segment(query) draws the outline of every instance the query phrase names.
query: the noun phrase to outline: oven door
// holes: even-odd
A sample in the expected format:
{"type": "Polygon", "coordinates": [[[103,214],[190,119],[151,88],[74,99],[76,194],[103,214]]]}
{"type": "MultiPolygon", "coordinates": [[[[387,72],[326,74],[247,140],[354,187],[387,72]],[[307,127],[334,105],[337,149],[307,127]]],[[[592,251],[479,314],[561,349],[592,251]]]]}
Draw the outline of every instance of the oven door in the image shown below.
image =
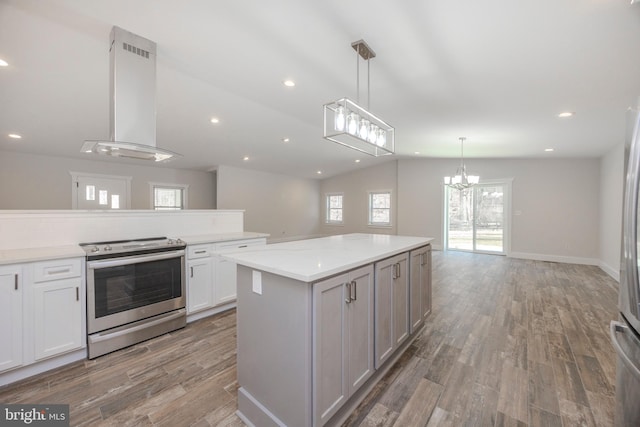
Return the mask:
{"type": "Polygon", "coordinates": [[[185,250],[174,251],[96,260],[87,262],[87,326],[89,334],[101,331],[177,309],[185,307],[185,250]]]}

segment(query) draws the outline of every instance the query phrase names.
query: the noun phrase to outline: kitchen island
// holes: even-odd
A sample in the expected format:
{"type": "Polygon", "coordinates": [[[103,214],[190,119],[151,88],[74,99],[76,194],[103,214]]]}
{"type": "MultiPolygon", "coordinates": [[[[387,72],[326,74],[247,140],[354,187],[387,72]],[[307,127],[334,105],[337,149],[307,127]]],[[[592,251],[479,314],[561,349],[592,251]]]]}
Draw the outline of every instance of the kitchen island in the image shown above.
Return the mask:
{"type": "Polygon", "coordinates": [[[345,235],[275,244],[229,252],[224,255],[238,265],[237,329],[238,343],[237,367],[238,371],[238,416],[250,426],[307,426],[340,425],[416,337],[431,309],[431,238],[366,234],[345,235]]]}

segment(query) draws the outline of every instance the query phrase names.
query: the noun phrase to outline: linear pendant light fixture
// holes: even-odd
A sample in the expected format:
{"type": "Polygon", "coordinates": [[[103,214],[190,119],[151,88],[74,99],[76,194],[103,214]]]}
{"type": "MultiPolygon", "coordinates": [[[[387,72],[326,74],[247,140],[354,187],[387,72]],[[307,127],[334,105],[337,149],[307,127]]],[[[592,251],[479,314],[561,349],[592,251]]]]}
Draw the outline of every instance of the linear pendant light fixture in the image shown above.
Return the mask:
{"type": "Polygon", "coordinates": [[[345,97],[324,105],[324,138],[355,150],[374,156],[378,156],[394,154],[395,146],[394,135],[395,129],[373,114],[368,111],[370,98],[370,86],[369,77],[370,73],[369,60],[377,55],[362,39],[351,44],[356,53],[357,67],[357,103],[345,97]],[[360,75],[359,66],[361,57],[367,64],[367,109],[359,105],[359,80],[360,75]]]}
{"type": "Polygon", "coordinates": [[[452,188],[459,190],[463,190],[471,187],[474,185],[479,183],[479,176],[475,175],[467,175],[466,171],[466,167],[464,163],[463,156],[463,145],[466,138],[461,136],[459,139],[461,143],[461,160],[460,165],[457,170],[455,176],[452,177],[448,176],[444,177],[444,184],[452,188]]]}

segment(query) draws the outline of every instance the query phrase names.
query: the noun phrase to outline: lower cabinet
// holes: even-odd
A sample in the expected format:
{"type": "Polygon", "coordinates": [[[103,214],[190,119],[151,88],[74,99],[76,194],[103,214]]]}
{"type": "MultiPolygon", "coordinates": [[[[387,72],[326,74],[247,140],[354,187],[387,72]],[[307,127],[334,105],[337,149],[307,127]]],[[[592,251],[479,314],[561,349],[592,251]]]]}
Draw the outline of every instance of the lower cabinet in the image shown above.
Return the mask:
{"type": "Polygon", "coordinates": [[[85,292],[83,268],[85,258],[68,258],[0,267],[0,336],[4,337],[0,350],[0,371],[5,371],[55,357],[76,350],[82,349],[85,345],[85,292]]]}
{"type": "Polygon", "coordinates": [[[7,370],[21,365],[23,361],[23,312],[22,308],[23,296],[22,271],[21,266],[4,266],[0,268],[0,337],[2,337],[2,345],[0,345],[0,371],[7,370]]]}
{"type": "Polygon", "coordinates": [[[410,313],[410,333],[412,333],[422,325],[425,319],[431,311],[431,246],[427,245],[410,252],[410,313]]]}
{"type": "Polygon", "coordinates": [[[187,313],[190,314],[203,311],[235,301],[237,296],[237,265],[221,256],[218,252],[253,246],[266,244],[266,238],[257,238],[217,243],[208,243],[187,246],[187,313]]]}
{"type": "Polygon", "coordinates": [[[191,259],[187,261],[187,313],[193,313],[208,308],[213,307],[214,303],[212,282],[214,277],[213,270],[213,260],[210,256],[205,258],[191,259]]]}
{"type": "Polygon", "coordinates": [[[41,360],[68,351],[82,347],[83,342],[82,323],[82,306],[81,291],[83,287],[82,278],[66,279],[34,284],[32,289],[33,297],[34,343],[34,360],[41,360]]]}
{"type": "MultiPolygon", "coordinates": [[[[237,264],[224,258],[219,255],[214,255],[215,265],[214,305],[219,305],[235,301],[237,297],[237,264]]],[[[264,238],[243,240],[220,243],[215,244],[215,251],[227,251],[249,247],[265,245],[267,240],[264,238]]]]}
{"type": "Polygon", "coordinates": [[[384,363],[409,336],[409,281],[408,268],[409,260],[407,252],[382,260],[375,264],[375,365],[376,369],[384,363]]]}
{"type": "Polygon", "coordinates": [[[374,329],[373,298],[373,267],[369,265],[315,284],[313,288],[313,316],[314,360],[313,367],[314,425],[322,425],[334,415],[346,400],[374,373],[373,352],[374,329]]]}

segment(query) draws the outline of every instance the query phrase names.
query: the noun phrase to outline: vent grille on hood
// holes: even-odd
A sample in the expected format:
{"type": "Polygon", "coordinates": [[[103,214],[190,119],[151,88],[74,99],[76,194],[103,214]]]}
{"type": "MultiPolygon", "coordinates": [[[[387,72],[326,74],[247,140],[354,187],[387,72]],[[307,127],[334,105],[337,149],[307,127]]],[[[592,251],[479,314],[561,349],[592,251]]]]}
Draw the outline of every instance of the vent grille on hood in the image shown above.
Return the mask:
{"type": "Polygon", "coordinates": [[[84,141],[82,152],[160,162],[165,162],[181,155],[156,147],[156,112],[155,108],[156,90],[156,43],[115,26],[111,30],[110,41],[110,141],[92,140],[84,141]]]}

